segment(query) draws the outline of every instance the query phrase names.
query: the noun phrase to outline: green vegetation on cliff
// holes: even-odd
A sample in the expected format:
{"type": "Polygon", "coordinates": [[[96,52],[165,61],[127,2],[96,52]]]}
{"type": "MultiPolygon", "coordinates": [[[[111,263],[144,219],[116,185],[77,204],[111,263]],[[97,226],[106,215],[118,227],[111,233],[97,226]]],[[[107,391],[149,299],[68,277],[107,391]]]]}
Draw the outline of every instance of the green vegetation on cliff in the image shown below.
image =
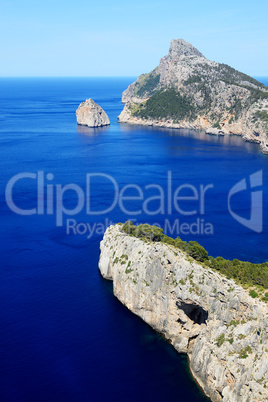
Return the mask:
{"type": "Polygon", "coordinates": [[[146,102],[140,104],[132,115],[143,118],[164,119],[170,118],[174,120],[174,121],[183,119],[187,116],[189,119],[194,113],[195,109],[194,107],[186,96],[181,94],[174,89],[167,89],[156,93],[149,98],[146,102]]]}
{"type": "Polygon", "coordinates": [[[139,97],[143,97],[145,95],[151,95],[158,85],[160,80],[160,74],[155,74],[152,72],[153,73],[145,74],[139,77],[139,80],[138,80],[134,90],[134,95],[139,97]]]}
{"type": "Polygon", "coordinates": [[[217,69],[221,79],[231,84],[236,85],[244,81],[245,82],[250,83],[259,87],[266,88],[265,85],[253,78],[248,75],[238,71],[224,63],[219,63],[217,69]]]}
{"type": "Polygon", "coordinates": [[[196,241],[182,241],[180,237],[174,239],[165,235],[162,229],[156,226],[152,226],[147,224],[142,224],[136,227],[131,221],[127,221],[122,227],[123,231],[128,234],[148,241],[157,242],[162,242],[168,244],[185,252],[191,257],[195,259],[196,261],[204,263],[209,268],[211,268],[223,274],[228,278],[232,278],[237,282],[243,285],[254,286],[260,286],[266,289],[268,288],[268,262],[257,264],[242,261],[235,259],[231,261],[220,257],[215,258],[208,256],[208,252],[196,241]]]}
{"type": "Polygon", "coordinates": [[[255,113],[257,117],[258,117],[266,122],[268,122],[268,113],[265,111],[260,111],[262,110],[258,111],[255,113]]]}

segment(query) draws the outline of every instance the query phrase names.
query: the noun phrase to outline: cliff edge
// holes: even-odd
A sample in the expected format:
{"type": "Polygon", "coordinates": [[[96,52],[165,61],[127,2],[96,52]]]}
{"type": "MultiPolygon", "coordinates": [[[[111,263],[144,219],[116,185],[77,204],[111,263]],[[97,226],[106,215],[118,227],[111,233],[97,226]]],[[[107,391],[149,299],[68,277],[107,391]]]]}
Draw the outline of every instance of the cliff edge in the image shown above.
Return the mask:
{"type": "Polygon", "coordinates": [[[247,141],[258,143],[263,153],[268,153],[268,88],[253,78],[232,68],[227,65],[208,60],[193,46],[182,39],[171,41],[170,48],[167,56],[161,58],[159,66],[149,73],[142,75],[123,92],[122,101],[125,105],[119,117],[119,122],[174,128],[185,128],[203,130],[210,134],[232,134],[241,135],[247,141]]]}
{"type": "Polygon", "coordinates": [[[227,278],[197,262],[184,252],[161,242],[152,242],[127,235],[122,229],[122,225],[118,224],[107,229],[100,246],[101,250],[99,268],[103,277],[113,281],[114,294],[122,303],[170,341],[177,351],[188,354],[191,372],[208,397],[213,401],[236,402],[267,401],[268,397],[267,383],[268,379],[268,335],[267,318],[268,310],[265,303],[249,296],[246,290],[227,278]]]}

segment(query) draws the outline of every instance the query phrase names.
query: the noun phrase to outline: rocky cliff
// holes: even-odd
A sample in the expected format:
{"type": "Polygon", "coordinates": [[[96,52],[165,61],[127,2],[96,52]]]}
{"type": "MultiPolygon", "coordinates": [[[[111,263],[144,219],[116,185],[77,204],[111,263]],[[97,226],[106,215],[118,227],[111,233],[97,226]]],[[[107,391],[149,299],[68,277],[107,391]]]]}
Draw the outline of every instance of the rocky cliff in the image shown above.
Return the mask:
{"type": "Polygon", "coordinates": [[[114,294],[122,303],[170,341],[177,351],[188,355],[192,374],[208,396],[214,401],[234,402],[267,401],[268,397],[267,385],[268,375],[268,344],[267,309],[266,304],[249,296],[247,291],[230,280],[196,262],[186,254],[170,245],[159,242],[151,242],[128,235],[122,231],[121,224],[108,227],[101,244],[101,253],[98,267],[103,277],[113,281],[114,294]]]}
{"type": "Polygon", "coordinates": [[[110,125],[110,121],[109,118],[104,110],[97,104],[91,99],[87,99],[87,100],[81,103],[76,111],[77,123],[80,125],[84,125],[90,127],[99,127],[107,125],[110,125]]]}
{"type": "Polygon", "coordinates": [[[119,117],[119,122],[177,128],[187,128],[203,130],[212,134],[232,134],[241,135],[245,140],[258,143],[263,153],[268,153],[268,88],[256,80],[226,65],[208,60],[196,49],[190,44],[181,39],[177,40],[172,40],[168,54],[160,60],[160,64],[152,72],[142,75],[123,92],[122,100],[125,106],[119,117]]]}

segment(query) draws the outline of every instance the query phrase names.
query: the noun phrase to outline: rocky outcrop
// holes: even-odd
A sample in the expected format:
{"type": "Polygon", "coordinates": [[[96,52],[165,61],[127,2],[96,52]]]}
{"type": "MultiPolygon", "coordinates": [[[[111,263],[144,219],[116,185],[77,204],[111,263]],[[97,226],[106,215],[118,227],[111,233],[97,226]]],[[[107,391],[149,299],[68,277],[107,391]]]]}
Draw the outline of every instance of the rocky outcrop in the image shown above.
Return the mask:
{"type": "Polygon", "coordinates": [[[142,75],[123,92],[122,101],[126,105],[119,117],[119,122],[125,122],[131,124],[151,125],[160,127],[181,128],[204,130],[211,134],[232,134],[241,135],[244,140],[258,143],[263,153],[268,153],[268,88],[254,79],[226,65],[208,60],[196,49],[190,44],[181,39],[177,40],[172,40],[168,54],[160,60],[160,65],[150,73],[142,75]],[[163,96],[164,92],[172,89],[177,93],[168,98],[163,96]],[[177,105],[175,95],[180,96],[181,104],[177,105]],[[166,107],[167,104],[172,104],[171,108],[166,107]],[[164,103],[159,102],[162,96],[164,103]]]}
{"type": "Polygon", "coordinates": [[[101,243],[101,253],[98,267],[103,277],[113,281],[114,295],[126,306],[169,340],[178,352],[188,354],[192,374],[208,396],[214,401],[234,402],[267,401],[268,397],[267,387],[268,373],[268,337],[267,316],[268,310],[265,303],[250,297],[247,291],[230,280],[196,262],[183,252],[172,246],[158,242],[151,243],[125,234],[121,229],[121,225],[115,225],[108,228],[101,243]]]}
{"type": "Polygon", "coordinates": [[[87,99],[87,100],[81,103],[76,111],[77,123],[80,125],[84,125],[90,127],[99,127],[103,126],[110,125],[110,121],[109,118],[103,109],[91,99],[87,99]]]}

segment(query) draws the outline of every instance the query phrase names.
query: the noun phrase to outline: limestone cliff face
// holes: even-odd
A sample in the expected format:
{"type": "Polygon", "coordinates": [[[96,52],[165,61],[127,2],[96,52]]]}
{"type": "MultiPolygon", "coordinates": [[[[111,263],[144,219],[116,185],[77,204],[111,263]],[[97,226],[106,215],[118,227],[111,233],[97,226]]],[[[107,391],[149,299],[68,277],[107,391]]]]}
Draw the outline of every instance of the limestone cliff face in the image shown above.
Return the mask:
{"type": "Polygon", "coordinates": [[[152,125],[166,127],[200,129],[212,134],[232,134],[241,135],[245,140],[258,143],[264,153],[268,153],[268,88],[252,78],[231,68],[227,65],[214,62],[207,59],[196,49],[190,44],[181,39],[177,40],[172,40],[168,54],[160,60],[160,65],[150,73],[142,75],[123,92],[122,101],[126,105],[119,117],[119,122],[126,122],[130,124],[152,125]],[[157,114],[155,107],[157,97],[165,91],[171,88],[186,99],[190,106],[191,113],[183,113],[176,116],[166,110],[157,114]],[[150,98],[154,99],[154,104],[149,111],[146,107],[150,98]]]}
{"type": "Polygon", "coordinates": [[[101,243],[101,253],[98,267],[103,277],[113,281],[114,294],[122,303],[170,341],[177,351],[188,354],[192,373],[206,394],[214,401],[235,402],[268,401],[267,383],[268,377],[268,346],[267,307],[263,302],[251,298],[245,290],[233,282],[195,262],[189,256],[168,245],[161,243],[150,243],[122,233],[120,224],[108,228],[101,243]]]}
{"type": "Polygon", "coordinates": [[[103,109],[91,99],[87,99],[87,100],[81,103],[76,111],[77,123],[80,125],[84,125],[90,127],[99,127],[107,125],[110,125],[110,121],[107,115],[103,109]]]}

